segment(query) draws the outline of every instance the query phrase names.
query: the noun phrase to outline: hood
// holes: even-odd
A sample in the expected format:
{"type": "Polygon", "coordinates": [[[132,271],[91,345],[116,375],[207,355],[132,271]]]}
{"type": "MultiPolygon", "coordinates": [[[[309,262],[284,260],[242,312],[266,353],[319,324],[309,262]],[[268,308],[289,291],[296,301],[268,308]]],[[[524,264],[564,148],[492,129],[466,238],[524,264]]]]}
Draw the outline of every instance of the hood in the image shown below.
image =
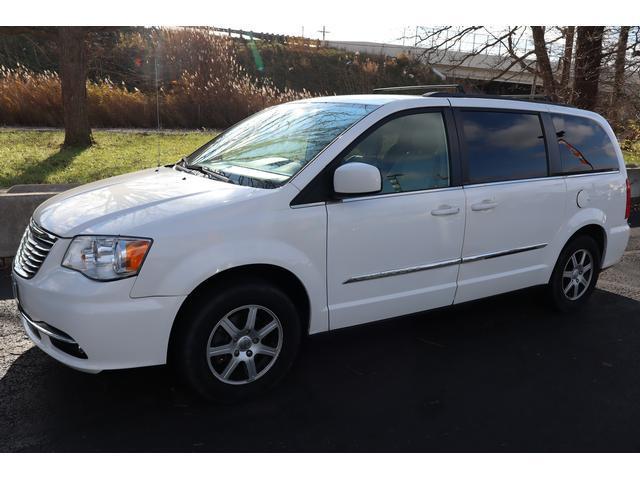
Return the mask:
{"type": "Polygon", "coordinates": [[[69,237],[80,234],[131,235],[139,231],[146,224],[203,208],[260,195],[264,190],[230,184],[178,171],[167,166],[109,178],[81,186],[52,197],[37,208],[33,216],[35,221],[44,228],[61,237],[69,237]]]}

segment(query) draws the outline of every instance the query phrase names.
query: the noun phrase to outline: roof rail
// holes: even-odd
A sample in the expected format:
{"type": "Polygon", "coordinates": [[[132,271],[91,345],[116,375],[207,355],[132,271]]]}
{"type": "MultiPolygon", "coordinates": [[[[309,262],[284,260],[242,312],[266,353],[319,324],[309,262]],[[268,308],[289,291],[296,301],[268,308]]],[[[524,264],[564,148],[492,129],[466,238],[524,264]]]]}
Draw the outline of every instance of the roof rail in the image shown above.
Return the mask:
{"type": "Polygon", "coordinates": [[[537,100],[547,101],[553,103],[552,99],[548,95],[540,94],[502,94],[501,97],[507,97],[511,99],[537,100]]]}
{"type": "Polygon", "coordinates": [[[559,102],[555,102],[545,95],[535,94],[531,95],[527,94],[523,95],[498,95],[482,94],[460,93],[432,92],[428,92],[422,95],[424,97],[445,97],[468,98],[491,99],[495,99],[519,101],[523,101],[535,103],[540,103],[571,107],[571,105],[559,102]]]}
{"type": "Polygon", "coordinates": [[[407,94],[420,95],[424,97],[446,97],[469,98],[500,99],[504,100],[525,101],[529,102],[551,104],[563,106],[572,106],[564,103],[552,101],[547,95],[541,94],[510,94],[496,95],[476,93],[466,93],[462,84],[435,84],[430,85],[401,86],[377,88],[372,91],[375,93],[403,93],[407,94]],[[449,92],[444,90],[455,90],[449,92]]]}
{"type": "Polygon", "coordinates": [[[464,89],[462,85],[458,84],[435,84],[431,85],[400,86],[392,87],[377,88],[372,91],[375,93],[397,93],[415,92],[416,95],[424,92],[434,92],[444,90],[455,90],[456,93],[464,93],[464,89]]]}

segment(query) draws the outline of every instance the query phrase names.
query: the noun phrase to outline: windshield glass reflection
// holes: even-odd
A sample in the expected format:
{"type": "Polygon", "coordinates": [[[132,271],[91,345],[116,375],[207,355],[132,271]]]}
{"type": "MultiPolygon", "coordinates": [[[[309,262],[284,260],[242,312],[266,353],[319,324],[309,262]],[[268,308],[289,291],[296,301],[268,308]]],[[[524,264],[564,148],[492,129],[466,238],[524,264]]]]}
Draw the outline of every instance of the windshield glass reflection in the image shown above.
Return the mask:
{"type": "Polygon", "coordinates": [[[208,144],[192,154],[187,160],[188,164],[193,166],[198,165],[219,173],[230,179],[233,183],[262,188],[274,188],[283,184],[302,168],[339,135],[359,120],[378,107],[378,105],[338,103],[302,102],[285,104],[270,108],[252,116],[228,130],[208,144]]]}

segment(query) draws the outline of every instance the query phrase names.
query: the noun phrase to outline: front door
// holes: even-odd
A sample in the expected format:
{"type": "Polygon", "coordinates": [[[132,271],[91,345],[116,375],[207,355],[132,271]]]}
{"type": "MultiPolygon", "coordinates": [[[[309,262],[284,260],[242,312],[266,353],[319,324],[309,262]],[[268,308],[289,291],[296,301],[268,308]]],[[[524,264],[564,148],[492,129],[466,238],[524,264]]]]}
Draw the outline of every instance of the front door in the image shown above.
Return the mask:
{"type": "Polygon", "coordinates": [[[464,192],[460,186],[451,186],[449,149],[442,111],[431,110],[397,116],[385,121],[356,141],[341,158],[340,162],[356,161],[370,163],[380,169],[383,181],[382,193],[346,199],[328,204],[327,281],[330,328],[334,329],[448,305],[453,302],[464,233],[464,192]]]}

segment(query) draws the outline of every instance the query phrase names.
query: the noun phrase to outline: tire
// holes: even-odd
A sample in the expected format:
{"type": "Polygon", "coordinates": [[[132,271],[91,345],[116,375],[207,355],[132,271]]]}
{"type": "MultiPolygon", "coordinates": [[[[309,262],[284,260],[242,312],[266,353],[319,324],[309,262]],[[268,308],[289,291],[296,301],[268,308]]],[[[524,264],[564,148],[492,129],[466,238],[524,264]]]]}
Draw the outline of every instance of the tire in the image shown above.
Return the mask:
{"type": "Polygon", "coordinates": [[[172,344],[172,360],[178,374],[193,390],[206,399],[221,402],[234,402],[258,394],[275,385],[289,370],[297,354],[301,341],[301,323],[298,311],[289,297],[279,289],[266,283],[256,281],[249,283],[232,285],[217,292],[212,296],[201,296],[182,316],[175,340],[172,344]],[[250,323],[252,315],[255,323],[252,329],[250,323]]]}
{"type": "Polygon", "coordinates": [[[588,236],[580,236],[570,241],[562,251],[555,266],[548,285],[549,296],[553,306],[561,312],[571,312],[584,306],[587,302],[595,288],[600,271],[601,259],[600,249],[594,239],[588,236]]]}

